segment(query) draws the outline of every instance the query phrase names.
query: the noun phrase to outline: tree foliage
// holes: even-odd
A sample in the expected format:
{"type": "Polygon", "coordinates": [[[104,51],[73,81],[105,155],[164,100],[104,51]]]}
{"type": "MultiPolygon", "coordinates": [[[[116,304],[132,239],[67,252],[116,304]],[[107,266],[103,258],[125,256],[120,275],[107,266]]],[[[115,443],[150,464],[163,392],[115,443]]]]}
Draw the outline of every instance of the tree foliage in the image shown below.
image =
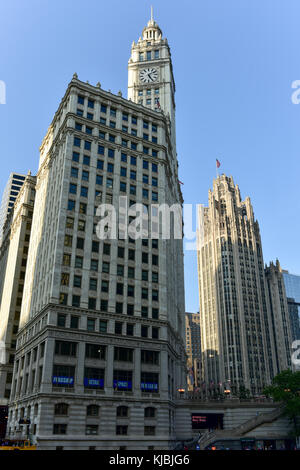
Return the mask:
{"type": "Polygon", "coordinates": [[[283,371],[276,376],[274,378],[271,386],[266,387],[264,390],[265,395],[272,397],[275,401],[279,402],[283,402],[285,406],[284,414],[288,416],[293,422],[294,426],[294,434],[299,437],[300,433],[300,429],[297,425],[297,418],[300,417],[300,371],[294,372],[287,370],[283,371]]]}

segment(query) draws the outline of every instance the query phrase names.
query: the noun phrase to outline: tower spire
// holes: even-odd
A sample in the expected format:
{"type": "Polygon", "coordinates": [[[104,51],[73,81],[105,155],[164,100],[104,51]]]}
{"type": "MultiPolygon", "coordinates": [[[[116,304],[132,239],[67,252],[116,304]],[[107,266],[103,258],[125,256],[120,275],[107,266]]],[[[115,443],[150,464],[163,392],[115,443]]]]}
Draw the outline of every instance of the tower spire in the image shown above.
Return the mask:
{"type": "Polygon", "coordinates": [[[153,23],[153,5],[151,5],[151,20],[153,23]]]}

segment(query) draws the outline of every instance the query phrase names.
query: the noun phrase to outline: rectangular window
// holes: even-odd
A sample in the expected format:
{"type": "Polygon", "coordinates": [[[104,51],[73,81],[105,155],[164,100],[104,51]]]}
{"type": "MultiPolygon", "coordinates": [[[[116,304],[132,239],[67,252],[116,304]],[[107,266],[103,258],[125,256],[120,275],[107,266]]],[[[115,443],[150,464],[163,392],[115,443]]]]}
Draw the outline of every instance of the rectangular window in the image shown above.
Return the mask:
{"type": "Polygon", "coordinates": [[[55,343],[55,354],[60,355],[68,356],[72,356],[75,357],[76,355],[77,345],[78,344],[73,342],[59,341],[56,340],[55,343]]]}
{"type": "Polygon", "coordinates": [[[106,358],[106,346],[97,344],[92,344],[86,343],[85,356],[86,358],[97,359],[105,360],[106,358]]]}
{"type": "Polygon", "coordinates": [[[76,256],[75,259],[75,268],[77,268],[82,269],[83,265],[83,257],[79,256],[76,256]]]}
{"type": "Polygon", "coordinates": [[[133,349],[119,347],[115,347],[114,350],[114,360],[117,361],[129,362],[133,362],[133,349]]]}
{"type": "Polygon", "coordinates": [[[115,390],[131,391],[132,389],[132,371],[122,370],[114,370],[113,377],[113,386],[115,390]]]}
{"type": "MultiPolygon", "coordinates": [[[[100,145],[98,145],[98,154],[103,155],[104,155],[104,146],[100,145]]],[[[103,169],[103,165],[102,168],[100,169],[103,169]]]]}
{"type": "Polygon", "coordinates": [[[99,332],[104,333],[108,332],[107,331],[107,321],[103,320],[100,320],[99,323],[99,332]]]}

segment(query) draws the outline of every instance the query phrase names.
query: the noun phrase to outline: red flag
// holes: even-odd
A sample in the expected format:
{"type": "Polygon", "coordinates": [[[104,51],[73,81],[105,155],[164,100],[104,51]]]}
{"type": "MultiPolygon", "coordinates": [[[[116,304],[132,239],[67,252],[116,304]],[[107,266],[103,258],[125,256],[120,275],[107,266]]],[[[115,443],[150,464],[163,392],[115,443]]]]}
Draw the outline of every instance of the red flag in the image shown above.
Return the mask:
{"type": "Polygon", "coordinates": [[[216,164],[217,168],[219,168],[221,164],[220,163],[218,159],[216,159],[216,164]]]}
{"type": "Polygon", "coordinates": [[[183,185],[184,183],[179,180],[178,181],[179,183],[183,185]]]}

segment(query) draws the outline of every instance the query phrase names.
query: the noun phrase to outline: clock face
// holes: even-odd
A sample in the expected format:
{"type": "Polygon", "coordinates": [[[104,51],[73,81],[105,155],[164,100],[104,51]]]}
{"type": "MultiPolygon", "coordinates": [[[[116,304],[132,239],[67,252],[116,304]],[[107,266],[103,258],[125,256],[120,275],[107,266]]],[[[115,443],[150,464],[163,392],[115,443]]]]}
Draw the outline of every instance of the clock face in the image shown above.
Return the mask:
{"type": "Polygon", "coordinates": [[[158,71],[156,68],[150,67],[152,68],[148,68],[141,70],[139,75],[141,83],[149,83],[156,82],[158,79],[158,71]]]}

